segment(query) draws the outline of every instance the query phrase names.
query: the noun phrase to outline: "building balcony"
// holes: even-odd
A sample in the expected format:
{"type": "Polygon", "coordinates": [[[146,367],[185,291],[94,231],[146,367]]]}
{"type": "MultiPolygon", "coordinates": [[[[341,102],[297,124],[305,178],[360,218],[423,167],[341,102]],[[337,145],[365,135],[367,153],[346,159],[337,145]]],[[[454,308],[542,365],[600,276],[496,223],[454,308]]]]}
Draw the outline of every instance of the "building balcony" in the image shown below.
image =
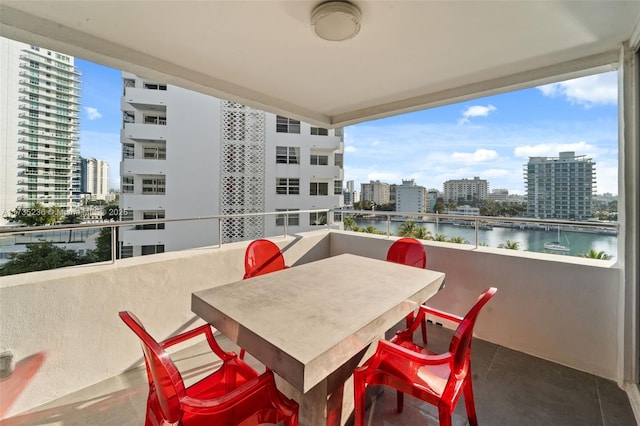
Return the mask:
{"type": "Polygon", "coordinates": [[[142,174],[147,175],[164,175],[166,172],[166,168],[167,164],[165,160],[141,159],[123,159],[120,164],[120,175],[142,174]]]}
{"type": "Polygon", "coordinates": [[[122,110],[126,110],[130,108],[124,108],[127,104],[139,110],[150,111],[166,111],[166,106],[167,90],[152,90],[140,88],[126,87],[124,95],[122,98],[122,110]]]}
{"type": "MultiPolygon", "coordinates": [[[[620,268],[613,262],[483,247],[426,241],[427,267],[446,273],[446,287],[429,301],[430,306],[462,315],[484,287],[495,286],[500,291],[481,315],[476,330],[479,341],[474,345],[474,366],[478,414],[482,424],[621,424],[610,419],[633,420],[633,414],[625,393],[615,382],[619,369],[621,281],[620,268]]],[[[117,312],[127,308],[141,317],[152,333],[160,339],[201,322],[190,310],[190,293],[240,279],[243,273],[244,242],[120,260],[113,263],[88,265],[0,278],[0,302],[7,326],[0,328],[3,349],[12,351],[16,367],[11,377],[21,377],[24,385],[7,401],[4,416],[17,422],[45,417],[98,425],[122,418],[122,424],[139,424],[144,409],[147,391],[138,343],[117,317],[117,312]]],[[[284,252],[287,264],[292,266],[347,252],[383,260],[393,237],[324,229],[275,239],[284,252]]],[[[393,392],[385,392],[375,407],[390,425],[395,422],[390,406],[396,401],[393,392]]],[[[411,401],[399,422],[410,423],[434,413],[411,401]]],[[[464,410],[457,424],[464,424],[464,410]]]]}
{"type": "Polygon", "coordinates": [[[160,140],[158,141],[166,140],[167,130],[166,126],[153,124],[129,123],[125,123],[124,127],[121,131],[121,138],[126,138],[136,140],[160,140]]]}

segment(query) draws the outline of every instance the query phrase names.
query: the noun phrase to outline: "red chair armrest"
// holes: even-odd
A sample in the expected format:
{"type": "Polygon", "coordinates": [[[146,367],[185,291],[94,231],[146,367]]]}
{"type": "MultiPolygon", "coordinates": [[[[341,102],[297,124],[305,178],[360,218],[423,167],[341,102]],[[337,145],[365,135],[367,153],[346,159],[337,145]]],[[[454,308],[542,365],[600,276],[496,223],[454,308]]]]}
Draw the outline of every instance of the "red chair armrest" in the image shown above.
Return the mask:
{"type": "Polygon", "coordinates": [[[220,347],[215,338],[209,324],[204,324],[204,325],[169,338],[160,343],[163,348],[167,348],[195,337],[204,334],[211,349],[219,358],[226,360],[237,355],[234,353],[225,351],[220,347]]]}
{"type": "Polygon", "coordinates": [[[360,375],[370,369],[376,369],[384,357],[386,359],[395,358],[400,362],[410,361],[420,365],[440,365],[450,363],[452,356],[449,352],[434,355],[430,354],[426,354],[414,351],[388,341],[380,340],[375,353],[364,365],[355,369],[360,375]]]}
{"type": "Polygon", "coordinates": [[[439,317],[454,322],[458,324],[462,322],[463,318],[462,317],[429,307],[423,304],[420,308],[420,313],[424,312],[425,315],[431,315],[439,317]]]}

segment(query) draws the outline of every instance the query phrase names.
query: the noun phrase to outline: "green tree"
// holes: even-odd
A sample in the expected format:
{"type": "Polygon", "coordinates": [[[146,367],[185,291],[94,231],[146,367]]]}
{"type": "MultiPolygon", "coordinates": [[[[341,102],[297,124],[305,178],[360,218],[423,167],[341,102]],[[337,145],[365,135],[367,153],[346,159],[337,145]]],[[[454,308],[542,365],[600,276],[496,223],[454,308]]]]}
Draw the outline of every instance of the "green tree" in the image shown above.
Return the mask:
{"type": "Polygon", "coordinates": [[[420,227],[417,227],[414,233],[414,237],[418,239],[426,240],[430,240],[433,239],[431,232],[429,231],[424,227],[418,226],[420,227]]]}
{"type": "Polygon", "coordinates": [[[28,226],[35,226],[54,225],[60,222],[63,216],[62,210],[59,206],[50,207],[46,207],[38,202],[29,207],[19,207],[15,210],[4,216],[5,219],[12,222],[18,222],[28,226]]]}
{"type": "Polygon", "coordinates": [[[351,231],[358,231],[359,227],[353,217],[345,217],[344,219],[343,217],[343,222],[344,230],[351,231]]]}
{"type": "Polygon", "coordinates": [[[87,252],[86,256],[82,259],[82,263],[89,263],[105,261],[111,260],[111,228],[107,227],[102,228],[96,240],[96,248],[87,252]]]}
{"type": "Polygon", "coordinates": [[[443,234],[436,234],[433,238],[434,241],[442,242],[446,242],[447,240],[446,236],[443,234]]]}
{"type": "Polygon", "coordinates": [[[438,214],[443,214],[446,208],[444,201],[442,197],[438,197],[434,206],[434,212],[438,214]]]}
{"type": "Polygon", "coordinates": [[[515,241],[507,240],[505,244],[501,244],[497,247],[502,248],[504,248],[512,250],[518,250],[519,248],[519,242],[515,241]]]}
{"type": "Polygon", "coordinates": [[[606,260],[610,260],[612,256],[603,251],[597,252],[594,248],[590,249],[588,253],[577,255],[580,257],[595,259],[606,260]]]}
{"type": "Polygon", "coordinates": [[[28,272],[44,270],[77,265],[81,261],[77,253],[73,250],[64,249],[53,245],[51,242],[41,242],[35,243],[27,244],[27,251],[23,253],[11,253],[9,261],[0,268],[0,276],[3,276],[28,272]]]}
{"type": "Polygon", "coordinates": [[[458,236],[459,237],[453,237],[448,240],[448,242],[459,244],[466,244],[469,242],[463,238],[458,236]]]}
{"type": "Polygon", "coordinates": [[[399,236],[406,237],[413,237],[415,236],[415,232],[418,227],[416,224],[415,220],[409,219],[403,223],[399,226],[398,231],[399,236]]]}

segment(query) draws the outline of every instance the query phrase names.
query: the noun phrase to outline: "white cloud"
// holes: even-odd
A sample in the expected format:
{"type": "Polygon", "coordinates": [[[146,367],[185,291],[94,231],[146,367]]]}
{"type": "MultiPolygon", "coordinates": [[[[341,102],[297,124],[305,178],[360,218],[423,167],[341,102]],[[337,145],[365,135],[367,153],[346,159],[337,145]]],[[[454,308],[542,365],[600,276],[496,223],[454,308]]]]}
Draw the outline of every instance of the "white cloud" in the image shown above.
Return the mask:
{"type": "Polygon", "coordinates": [[[84,109],[87,115],[88,119],[92,121],[98,119],[102,117],[102,115],[98,110],[97,108],[91,107],[84,107],[84,109]]]}
{"type": "Polygon", "coordinates": [[[484,117],[488,116],[491,112],[496,110],[497,108],[490,104],[486,106],[481,106],[479,105],[467,107],[467,108],[462,114],[463,117],[459,119],[458,124],[463,124],[469,122],[469,118],[476,117],[484,117]]]}
{"type": "Polygon", "coordinates": [[[493,150],[479,149],[471,153],[455,152],[451,154],[451,158],[455,161],[465,163],[474,163],[485,162],[494,160],[498,158],[498,153],[493,150]]]}
{"type": "Polygon", "coordinates": [[[345,146],[344,151],[346,153],[352,153],[357,151],[356,147],[349,145],[351,146],[345,146]]]}
{"type": "Polygon", "coordinates": [[[519,158],[538,157],[557,157],[560,152],[572,151],[579,155],[586,155],[592,157],[596,157],[598,153],[598,148],[583,141],[573,143],[567,143],[563,144],[557,143],[550,143],[533,145],[519,146],[514,149],[514,155],[519,158]]]}
{"type": "Polygon", "coordinates": [[[583,106],[589,108],[595,105],[615,105],[618,99],[617,76],[617,72],[609,72],[560,82],[538,87],[538,88],[546,97],[565,97],[570,103],[583,106]]]}

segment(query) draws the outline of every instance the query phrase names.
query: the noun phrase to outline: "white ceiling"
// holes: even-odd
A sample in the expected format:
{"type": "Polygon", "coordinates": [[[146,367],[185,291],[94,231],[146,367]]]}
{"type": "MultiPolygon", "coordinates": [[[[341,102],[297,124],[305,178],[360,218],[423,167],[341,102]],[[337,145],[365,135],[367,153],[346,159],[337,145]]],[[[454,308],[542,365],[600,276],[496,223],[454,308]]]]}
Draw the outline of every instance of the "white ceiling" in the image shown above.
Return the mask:
{"type": "Polygon", "coordinates": [[[640,1],[352,1],[362,12],[362,28],[355,38],[342,42],[329,42],[316,37],[310,25],[311,11],[320,1],[131,1],[0,1],[0,35],[57,50],[92,61],[328,127],[335,127],[520,87],[548,82],[576,71],[604,70],[619,58],[620,43],[631,39],[639,31],[640,1]]]}

